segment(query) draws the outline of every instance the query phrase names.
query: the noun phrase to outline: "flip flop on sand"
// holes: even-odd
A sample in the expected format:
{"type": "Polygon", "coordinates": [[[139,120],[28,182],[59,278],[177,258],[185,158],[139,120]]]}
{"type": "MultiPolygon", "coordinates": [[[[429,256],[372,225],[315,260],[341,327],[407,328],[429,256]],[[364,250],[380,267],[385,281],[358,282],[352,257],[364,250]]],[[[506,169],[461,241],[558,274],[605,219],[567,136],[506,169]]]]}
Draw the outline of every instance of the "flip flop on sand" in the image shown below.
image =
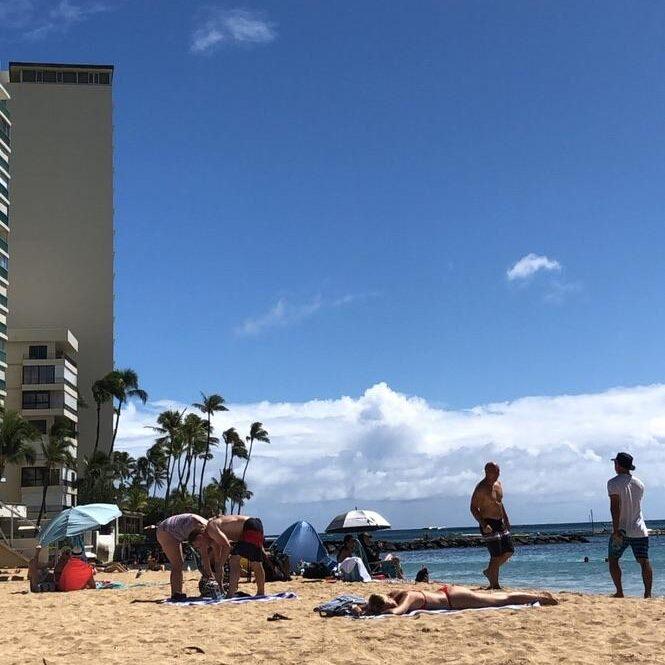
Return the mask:
{"type": "Polygon", "coordinates": [[[290,620],[290,618],[286,616],[279,613],[274,613],[273,615],[268,617],[266,621],[275,621],[286,620],[290,620]]]}

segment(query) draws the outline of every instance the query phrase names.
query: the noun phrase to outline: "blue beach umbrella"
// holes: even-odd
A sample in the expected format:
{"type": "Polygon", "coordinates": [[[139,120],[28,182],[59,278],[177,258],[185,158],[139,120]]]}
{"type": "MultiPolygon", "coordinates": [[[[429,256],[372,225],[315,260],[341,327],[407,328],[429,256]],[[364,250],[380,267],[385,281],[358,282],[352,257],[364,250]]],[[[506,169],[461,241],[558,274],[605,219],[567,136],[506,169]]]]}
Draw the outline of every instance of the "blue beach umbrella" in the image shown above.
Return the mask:
{"type": "Polygon", "coordinates": [[[98,503],[94,504],[82,505],[63,511],[49,523],[39,537],[39,543],[43,546],[65,538],[78,536],[88,531],[95,530],[107,524],[122,514],[119,508],[113,504],[98,503]]]}

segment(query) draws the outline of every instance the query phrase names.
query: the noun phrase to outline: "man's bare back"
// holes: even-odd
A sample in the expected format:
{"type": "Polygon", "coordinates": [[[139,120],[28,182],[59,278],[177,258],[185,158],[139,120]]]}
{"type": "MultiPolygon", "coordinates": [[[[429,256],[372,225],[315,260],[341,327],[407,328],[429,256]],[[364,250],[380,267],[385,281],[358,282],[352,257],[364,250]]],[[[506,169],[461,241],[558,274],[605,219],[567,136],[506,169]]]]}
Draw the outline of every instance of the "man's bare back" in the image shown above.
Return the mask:
{"type": "Polygon", "coordinates": [[[247,516],[230,515],[228,516],[222,516],[209,520],[209,526],[213,528],[217,529],[227,537],[229,541],[236,542],[240,540],[242,535],[245,522],[250,518],[247,516]]]}

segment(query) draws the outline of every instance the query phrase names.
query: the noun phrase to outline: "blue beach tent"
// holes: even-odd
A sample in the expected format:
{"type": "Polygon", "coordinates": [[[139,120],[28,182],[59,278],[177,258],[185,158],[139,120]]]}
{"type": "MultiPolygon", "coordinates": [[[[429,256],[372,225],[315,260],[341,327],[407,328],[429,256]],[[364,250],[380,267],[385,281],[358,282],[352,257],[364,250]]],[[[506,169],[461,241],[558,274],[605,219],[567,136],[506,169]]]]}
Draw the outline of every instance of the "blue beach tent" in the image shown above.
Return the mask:
{"type": "Polygon", "coordinates": [[[298,562],[321,563],[328,564],[333,562],[314,527],[306,521],[300,521],[292,524],[280,535],[273,545],[273,549],[288,555],[292,574],[298,571],[298,562]]]}

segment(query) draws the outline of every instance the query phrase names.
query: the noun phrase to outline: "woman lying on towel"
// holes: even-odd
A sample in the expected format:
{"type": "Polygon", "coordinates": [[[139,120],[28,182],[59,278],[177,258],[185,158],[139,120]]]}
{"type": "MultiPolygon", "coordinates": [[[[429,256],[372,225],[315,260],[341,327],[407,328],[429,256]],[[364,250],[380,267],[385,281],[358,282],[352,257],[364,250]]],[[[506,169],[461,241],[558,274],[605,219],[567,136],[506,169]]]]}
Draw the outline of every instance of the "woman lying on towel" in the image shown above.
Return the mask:
{"type": "Polygon", "coordinates": [[[417,610],[457,610],[501,607],[509,605],[524,605],[539,602],[543,605],[555,605],[559,602],[548,592],[533,593],[521,592],[496,592],[474,591],[461,586],[445,585],[437,591],[391,591],[386,595],[372,594],[364,608],[360,608],[358,613],[370,615],[389,614],[401,615],[417,610]]]}

